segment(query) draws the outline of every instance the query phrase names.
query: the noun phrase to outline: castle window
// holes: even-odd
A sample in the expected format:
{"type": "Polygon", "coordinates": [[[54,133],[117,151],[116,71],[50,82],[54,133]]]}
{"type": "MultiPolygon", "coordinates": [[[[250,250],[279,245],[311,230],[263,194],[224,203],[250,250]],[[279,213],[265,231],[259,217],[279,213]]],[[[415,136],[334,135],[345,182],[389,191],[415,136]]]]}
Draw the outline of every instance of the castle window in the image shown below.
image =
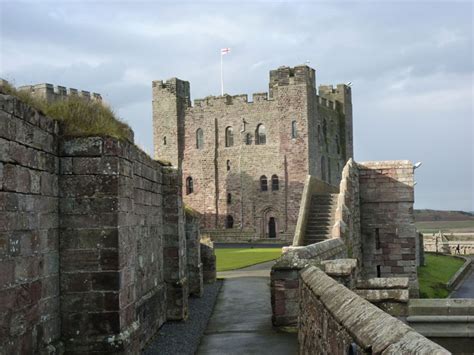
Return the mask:
{"type": "Polygon", "coordinates": [[[190,194],[194,192],[193,182],[193,178],[192,177],[188,177],[186,180],[186,194],[190,194]]]}
{"type": "Polygon", "coordinates": [[[245,137],[245,144],[247,145],[251,145],[252,141],[252,138],[250,133],[247,133],[245,137]]]}
{"type": "Polygon", "coordinates": [[[268,190],[268,186],[267,177],[264,175],[260,177],[260,190],[262,191],[266,191],[268,190]]]}
{"type": "Polygon", "coordinates": [[[325,142],[327,143],[327,122],[325,118],[323,121],[323,137],[325,142]]]}
{"type": "Polygon", "coordinates": [[[296,121],[292,121],[291,130],[291,136],[293,139],[297,138],[297,125],[296,121]]]}
{"type": "Polygon", "coordinates": [[[380,249],[381,248],[380,239],[380,230],[379,228],[375,228],[375,247],[376,249],[380,249]]]}
{"type": "Polygon", "coordinates": [[[321,136],[321,127],[319,124],[317,128],[318,139],[318,143],[321,144],[322,141],[321,136]]]}
{"type": "Polygon", "coordinates": [[[229,161],[228,159],[226,163],[227,171],[230,171],[231,167],[230,159],[229,161]]]}
{"type": "Polygon", "coordinates": [[[328,182],[331,183],[332,174],[331,169],[331,160],[328,156],[328,182]]]}
{"type": "Polygon", "coordinates": [[[225,133],[225,145],[226,147],[230,147],[234,145],[233,135],[233,131],[232,127],[227,127],[225,133]]]}
{"type": "Polygon", "coordinates": [[[324,156],[322,156],[321,159],[321,179],[324,181],[326,181],[326,161],[324,156]]]}
{"type": "Polygon", "coordinates": [[[256,132],[256,142],[254,142],[258,145],[262,145],[266,144],[266,130],[264,125],[263,124],[259,124],[257,127],[256,132]]]}
{"type": "Polygon", "coordinates": [[[196,148],[198,149],[202,149],[203,147],[204,142],[203,131],[200,127],[196,132],[196,148]]]}
{"type": "Polygon", "coordinates": [[[227,204],[231,204],[232,202],[232,197],[231,193],[227,193],[227,204]]]}
{"type": "Polygon", "coordinates": [[[340,154],[340,146],[339,137],[340,136],[336,135],[336,148],[337,154],[340,154]]]}
{"type": "Polygon", "coordinates": [[[276,191],[279,190],[279,180],[277,175],[272,175],[272,179],[271,177],[272,183],[272,191],[276,191]]]}
{"type": "Polygon", "coordinates": [[[230,215],[229,214],[226,218],[226,223],[225,227],[228,229],[232,229],[233,227],[234,220],[232,216],[230,215]]]}
{"type": "Polygon", "coordinates": [[[167,138],[165,135],[163,138],[163,145],[166,145],[167,143],[167,138]]]}

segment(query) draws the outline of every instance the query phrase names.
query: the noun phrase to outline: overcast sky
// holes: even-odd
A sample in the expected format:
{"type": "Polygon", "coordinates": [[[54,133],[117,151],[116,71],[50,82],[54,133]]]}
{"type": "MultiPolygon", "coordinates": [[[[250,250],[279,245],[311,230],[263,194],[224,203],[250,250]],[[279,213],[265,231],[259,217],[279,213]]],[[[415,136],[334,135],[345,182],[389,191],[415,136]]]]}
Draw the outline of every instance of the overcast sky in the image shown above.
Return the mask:
{"type": "Polygon", "coordinates": [[[231,47],[231,53],[225,57],[225,91],[230,94],[268,91],[268,71],[282,65],[294,66],[308,61],[316,69],[317,85],[353,82],[355,161],[405,159],[424,162],[416,172],[416,208],[474,210],[473,75],[473,6],[471,2],[314,2],[305,1],[281,2],[260,1],[218,2],[97,1],[27,2],[0,0],[1,21],[0,52],[0,76],[19,85],[47,82],[100,93],[134,129],[137,143],[152,153],[151,80],[175,77],[190,81],[192,99],[220,93],[219,66],[220,48],[231,47]]]}

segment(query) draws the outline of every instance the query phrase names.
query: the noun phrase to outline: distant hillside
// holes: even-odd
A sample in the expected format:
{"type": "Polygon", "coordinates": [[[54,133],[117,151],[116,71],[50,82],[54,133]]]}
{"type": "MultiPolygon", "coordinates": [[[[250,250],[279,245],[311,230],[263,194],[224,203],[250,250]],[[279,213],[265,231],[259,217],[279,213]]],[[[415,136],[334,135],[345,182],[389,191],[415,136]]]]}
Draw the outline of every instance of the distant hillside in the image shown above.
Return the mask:
{"type": "Polygon", "coordinates": [[[445,211],[437,210],[424,209],[420,210],[415,210],[414,212],[415,222],[440,221],[470,221],[470,220],[474,221],[474,215],[472,212],[458,211],[445,211]]]}

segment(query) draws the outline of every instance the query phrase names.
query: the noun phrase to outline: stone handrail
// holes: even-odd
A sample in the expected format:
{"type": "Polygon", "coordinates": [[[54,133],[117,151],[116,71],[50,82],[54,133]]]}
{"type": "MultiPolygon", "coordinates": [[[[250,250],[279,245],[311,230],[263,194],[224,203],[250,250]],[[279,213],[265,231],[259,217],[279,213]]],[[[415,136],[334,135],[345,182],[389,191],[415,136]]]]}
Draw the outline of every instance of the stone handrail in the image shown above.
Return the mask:
{"type": "Polygon", "coordinates": [[[341,238],[345,241],[349,251],[349,256],[353,256],[360,261],[360,221],[358,212],[359,210],[359,191],[358,168],[356,164],[351,157],[346,164],[342,172],[342,178],[340,183],[334,224],[332,230],[332,238],[341,238]]]}
{"type": "Polygon", "coordinates": [[[352,351],[357,353],[392,354],[451,354],[447,350],[423,336],[399,320],[386,313],[367,301],[333,279],[316,267],[311,266],[303,270],[300,274],[300,297],[299,334],[300,354],[313,354],[317,353],[336,354],[343,354],[352,351]]]}
{"type": "Polygon", "coordinates": [[[304,245],[304,241],[307,219],[311,206],[311,199],[313,194],[322,193],[338,193],[338,188],[325,182],[320,180],[314,176],[308,175],[306,179],[302,195],[301,200],[298,218],[293,241],[293,246],[300,246],[304,245]]]}
{"type": "Polygon", "coordinates": [[[465,261],[463,265],[461,267],[450,279],[447,283],[446,286],[449,290],[453,290],[460,282],[467,273],[471,270],[472,264],[472,259],[464,257],[457,256],[457,257],[462,259],[465,261]]]}

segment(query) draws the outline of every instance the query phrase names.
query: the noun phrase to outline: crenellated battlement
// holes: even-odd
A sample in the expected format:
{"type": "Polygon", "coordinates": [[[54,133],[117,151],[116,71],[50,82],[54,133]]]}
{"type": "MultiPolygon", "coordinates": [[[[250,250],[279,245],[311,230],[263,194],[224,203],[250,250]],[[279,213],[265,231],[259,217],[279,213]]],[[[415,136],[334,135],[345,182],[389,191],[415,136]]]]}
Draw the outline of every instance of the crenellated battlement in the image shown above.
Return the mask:
{"type": "Polygon", "coordinates": [[[326,99],[326,98],[316,95],[316,99],[319,106],[322,106],[328,108],[332,110],[335,110],[336,106],[334,101],[326,99]]]}
{"type": "Polygon", "coordinates": [[[156,90],[161,91],[166,91],[170,93],[179,97],[189,99],[190,97],[190,85],[188,81],[184,81],[175,77],[167,80],[156,80],[152,82],[152,86],[154,91],[156,90]]]}
{"type": "Polygon", "coordinates": [[[45,99],[50,102],[69,97],[80,97],[88,100],[92,100],[102,102],[102,96],[98,93],[92,93],[88,91],[80,90],[73,88],[68,88],[59,85],[55,86],[49,83],[40,83],[42,84],[28,85],[18,87],[18,90],[23,91],[29,92],[34,95],[45,99]]]}
{"type": "Polygon", "coordinates": [[[210,107],[222,105],[245,104],[256,104],[264,102],[271,101],[268,97],[268,92],[252,93],[252,100],[250,102],[247,94],[230,95],[218,96],[208,96],[204,98],[200,99],[196,99],[193,101],[194,107],[199,107],[201,108],[206,107],[210,107]]]}
{"type": "Polygon", "coordinates": [[[315,70],[307,65],[301,65],[293,67],[282,66],[275,70],[270,70],[270,76],[269,91],[270,97],[274,97],[277,91],[278,87],[292,85],[299,85],[304,84],[309,86],[315,89],[316,83],[315,70]]]}

